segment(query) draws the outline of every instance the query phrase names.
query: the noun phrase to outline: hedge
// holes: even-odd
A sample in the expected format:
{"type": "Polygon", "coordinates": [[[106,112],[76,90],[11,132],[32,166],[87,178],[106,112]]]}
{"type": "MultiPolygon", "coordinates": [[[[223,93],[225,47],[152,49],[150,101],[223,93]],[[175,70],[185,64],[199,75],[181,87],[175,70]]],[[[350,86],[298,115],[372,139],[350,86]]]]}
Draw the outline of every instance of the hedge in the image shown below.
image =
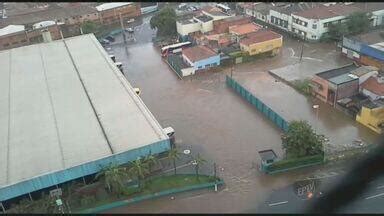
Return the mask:
{"type": "Polygon", "coordinates": [[[299,158],[289,159],[277,161],[268,166],[268,170],[271,171],[275,170],[282,169],[292,168],[298,166],[307,165],[309,164],[322,162],[324,161],[324,157],[323,154],[319,154],[319,155],[310,156],[299,158]]]}

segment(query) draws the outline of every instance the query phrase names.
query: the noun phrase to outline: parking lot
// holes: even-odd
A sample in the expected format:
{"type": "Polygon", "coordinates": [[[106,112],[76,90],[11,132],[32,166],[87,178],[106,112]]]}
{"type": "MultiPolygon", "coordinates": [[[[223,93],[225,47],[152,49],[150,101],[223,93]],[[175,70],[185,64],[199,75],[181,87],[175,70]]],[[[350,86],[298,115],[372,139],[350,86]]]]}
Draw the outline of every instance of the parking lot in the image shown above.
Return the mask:
{"type": "MultiPolygon", "coordinates": [[[[258,203],[263,202],[272,190],[288,185],[294,181],[300,176],[311,172],[311,169],[303,170],[272,176],[268,176],[258,172],[257,167],[259,162],[258,151],[273,148],[278,155],[282,154],[280,137],[281,131],[255,109],[229,89],[225,84],[225,74],[229,74],[230,69],[225,69],[220,72],[199,74],[181,81],[161,58],[158,49],[151,44],[150,39],[155,33],[149,27],[149,18],[139,26],[135,27],[136,42],[131,42],[126,45],[122,44],[112,46],[111,49],[117,60],[123,63],[125,76],[133,86],[141,88],[141,97],[145,103],[163,127],[171,126],[175,129],[177,145],[182,149],[190,149],[193,154],[199,153],[208,160],[216,162],[221,169],[218,174],[223,178],[226,184],[225,189],[214,193],[197,192],[177,195],[174,200],[167,197],[110,210],[109,213],[125,212],[152,213],[184,212],[189,213],[226,213],[243,212],[247,209],[253,209],[258,203]]],[[[275,57],[237,65],[234,74],[243,74],[261,72],[285,66],[299,61],[297,54],[300,50],[300,42],[286,38],[280,55],[275,57]],[[296,54],[292,55],[292,49],[296,54]]],[[[335,62],[340,58],[333,45],[306,44],[306,50],[317,50],[313,52],[304,52],[305,61],[314,61],[308,58],[318,59],[322,58],[335,62]]],[[[122,40],[122,36],[117,36],[116,40],[122,40]]]]}

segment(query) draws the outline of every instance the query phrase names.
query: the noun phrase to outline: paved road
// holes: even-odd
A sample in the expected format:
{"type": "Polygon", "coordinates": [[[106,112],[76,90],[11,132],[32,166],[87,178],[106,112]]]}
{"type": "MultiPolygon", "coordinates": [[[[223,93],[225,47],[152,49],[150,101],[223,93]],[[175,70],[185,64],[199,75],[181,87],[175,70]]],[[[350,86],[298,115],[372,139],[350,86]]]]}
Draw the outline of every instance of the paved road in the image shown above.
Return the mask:
{"type": "MultiPolygon", "coordinates": [[[[149,27],[149,16],[136,28],[135,33],[136,41],[131,42],[125,47],[123,43],[110,48],[117,60],[123,63],[125,75],[132,85],[141,89],[141,97],[145,103],[163,127],[170,126],[175,127],[177,144],[182,149],[190,149],[193,154],[199,153],[210,162],[215,161],[221,169],[218,174],[226,181],[226,188],[216,193],[197,192],[177,195],[174,200],[165,197],[107,211],[113,213],[135,212],[140,213],[234,213],[253,208],[267,198],[272,189],[277,189],[291,184],[300,176],[313,172],[313,169],[307,169],[275,176],[262,175],[257,169],[259,160],[257,152],[267,148],[273,148],[278,154],[282,154],[280,135],[281,131],[270,122],[261,114],[225,86],[225,71],[214,73],[203,73],[181,81],[176,75],[163,61],[158,50],[150,41],[154,33],[149,27]]],[[[284,66],[296,62],[297,58],[292,58],[288,47],[298,51],[298,42],[285,40],[286,46],[283,50],[281,55],[274,58],[259,60],[251,63],[238,65],[235,69],[235,73],[244,73],[258,71],[263,71],[284,66]]],[[[322,51],[324,56],[330,51],[324,48],[322,51]]],[[[122,41],[122,36],[117,36],[115,40],[122,41]]],[[[331,54],[329,58],[335,58],[336,54],[331,54]]]]}
{"type": "MultiPolygon", "coordinates": [[[[294,193],[294,186],[290,185],[273,192],[267,200],[260,205],[255,209],[248,210],[247,212],[274,213],[296,213],[305,212],[309,205],[316,201],[316,197],[309,199],[303,199],[298,196],[294,193]]],[[[381,177],[373,181],[372,181],[368,188],[357,198],[346,206],[338,210],[339,213],[384,213],[384,207],[382,204],[384,200],[384,177],[381,177]]],[[[319,179],[321,183],[321,188],[317,191],[326,191],[330,187],[334,186],[334,184],[339,183],[342,176],[341,175],[331,177],[319,179]]]]}

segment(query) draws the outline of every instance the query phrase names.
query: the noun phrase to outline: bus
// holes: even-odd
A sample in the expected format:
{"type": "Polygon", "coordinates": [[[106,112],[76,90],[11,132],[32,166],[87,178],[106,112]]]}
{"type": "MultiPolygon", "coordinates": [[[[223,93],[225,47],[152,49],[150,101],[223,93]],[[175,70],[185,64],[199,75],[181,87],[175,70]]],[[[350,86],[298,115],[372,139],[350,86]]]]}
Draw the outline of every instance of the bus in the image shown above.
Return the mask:
{"type": "Polygon", "coordinates": [[[231,9],[227,6],[223,4],[218,3],[217,5],[216,3],[216,7],[220,9],[221,9],[221,11],[227,14],[229,14],[231,9]]]}
{"type": "Polygon", "coordinates": [[[188,41],[186,42],[184,42],[170,45],[162,47],[161,49],[161,53],[163,57],[165,57],[169,54],[167,53],[176,53],[181,52],[181,51],[183,47],[187,47],[191,45],[192,43],[188,41]]]}

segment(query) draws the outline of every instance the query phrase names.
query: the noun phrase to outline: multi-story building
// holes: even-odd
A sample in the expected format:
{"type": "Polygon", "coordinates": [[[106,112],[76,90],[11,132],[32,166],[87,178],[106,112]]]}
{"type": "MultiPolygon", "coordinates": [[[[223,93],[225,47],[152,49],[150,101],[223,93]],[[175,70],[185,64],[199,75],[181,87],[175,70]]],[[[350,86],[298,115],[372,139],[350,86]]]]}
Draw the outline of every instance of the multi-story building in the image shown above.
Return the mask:
{"type": "Polygon", "coordinates": [[[180,17],[176,22],[176,26],[178,34],[184,39],[186,36],[192,33],[198,33],[196,32],[206,33],[212,31],[214,28],[215,22],[218,21],[228,18],[233,16],[225,13],[221,12],[221,10],[215,7],[209,6],[207,6],[202,9],[198,12],[180,17]]]}
{"type": "Polygon", "coordinates": [[[310,40],[319,40],[324,33],[328,32],[328,27],[330,23],[339,23],[347,21],[347,16],[355,12],[361,12],[361,9],[352,5],[337,4],[329,6],[320,5],[314,8],[292,14],[292,24],[291,31],[296,34],[305,39],[310,40]]]}
{"type": "Polygon", "coordinates": [[[120,18],[124,19],[136,17],[141,15],[141,8],[140,3],[135,3],[129,2],[123,3],[117,2],[113,2],[115,3],[108,3],[102,4],[96,7],[97,12],[98,10],[100,22],[104,24],[109,24],[119,22],[120,18]]]}
{"type": "Polygon", "coordinates": [[[33,29],[28,30],[27,31],[23,25],[11,25],[4,28],[0,29],[0,50],[9,49],[36,43],[43,42],[44,38],[43,37],[43,33],[46,29],[48,31],[52,40],[61,39],[60,26],[61,25],[55,24],[42,27],[37,27],[33,29]]]}
{"type": "Polygon", "coordinates": [[[85,21],[99,22],[99,15],[97,10],[93,7],[85,5],[79,5],[81,6],[65,7],[57,8],[34,12],[30,13],[22,14],[15,16],[8,17],[7,19],[0,19],[0,27],[4,27],[10,25],[25,25],[26,28],[32,28],[32,25],[36,23],[49,20],[49,21],[53,21],[66,24],[67,25],[75,25],[80,24],[85,21]]]}

